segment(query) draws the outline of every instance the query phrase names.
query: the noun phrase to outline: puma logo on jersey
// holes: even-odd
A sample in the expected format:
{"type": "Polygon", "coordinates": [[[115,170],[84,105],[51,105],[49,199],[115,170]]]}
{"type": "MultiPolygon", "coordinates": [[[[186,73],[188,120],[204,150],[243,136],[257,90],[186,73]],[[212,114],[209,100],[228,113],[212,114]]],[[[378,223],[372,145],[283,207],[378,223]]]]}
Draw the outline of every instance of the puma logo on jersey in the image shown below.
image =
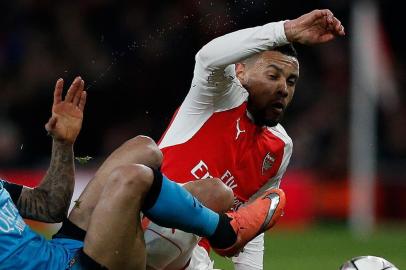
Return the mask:
{"type": "Polygon", "coordinates": [[[264,175],[266,171],[270,169],[274,163],[275,162],[275,158],[272,156],[271,155],[269,151],[265,156],[263,161],[262,164],[262,168],[261,172],[263,176],[264,175]]]}
{"type": "Polygon", "coordinates": [[[238,118],[236,122],[236,127],[237,131],[235,139],[236,140],[239,138],[240,134],[246,132],[245,130],[241,130],[240,128],[239,121],[240,123],[240,118],[238,118]]]}

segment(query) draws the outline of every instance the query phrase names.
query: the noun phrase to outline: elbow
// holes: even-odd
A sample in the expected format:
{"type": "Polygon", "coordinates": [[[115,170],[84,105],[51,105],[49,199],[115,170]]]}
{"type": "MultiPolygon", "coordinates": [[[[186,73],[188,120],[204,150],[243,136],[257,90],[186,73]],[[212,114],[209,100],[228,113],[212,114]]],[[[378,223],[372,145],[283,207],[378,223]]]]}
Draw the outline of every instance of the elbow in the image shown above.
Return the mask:
{"type": "Polygon", "coordinates": [[[195,56],[195,62],[198,63],[203,63],[208,60],[208,58],[205,54],[204,47],[200,50],[199,50],[195,56]]]}
{"type": "Polygon", "coordinates": [[[195,56],[195,62],[200,65],[210,69],[210,68],[214,68],[213,56],[210,53],[210,49],[208,48],[208,44],[205,45],[205,46],[201,48],[195,56]]]}
{"type": "Polygon", "coordinates": [[[59,223],[66,219],[67,217],[68,212],[70,204],[70,199],[58,200],[58,199],[54,197],[46,199],[48,200],[47,209],[47,214],[45,215],[46,221],[43,222],[52,223],[59,223]]]}
{"type": "Polygon", "coordinates": [[[24,198],[18,201],[17,206],[21,216],[24,218],[26,218],[42,222],[51,223],[58,223],[63,221],[67,216],[70,204],[70,197],[60,197],[50,196],[49,192],[38,188],[35,189],[27,190],[21,194],[24,198]]]}

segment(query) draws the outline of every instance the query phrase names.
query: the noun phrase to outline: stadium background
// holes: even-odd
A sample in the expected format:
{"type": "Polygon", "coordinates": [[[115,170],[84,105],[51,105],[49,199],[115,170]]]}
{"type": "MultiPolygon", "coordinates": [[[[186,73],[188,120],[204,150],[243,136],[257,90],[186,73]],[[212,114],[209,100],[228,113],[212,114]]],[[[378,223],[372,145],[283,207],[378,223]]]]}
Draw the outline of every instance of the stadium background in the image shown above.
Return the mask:
{"type": "MultiPolygon", "coordinates": [[[[349,194],[349,107],[351,74],[350,45],[352,31],[349,20],[352,1],[345,0],[327,1],[201,1],[129,1],[97,0],[77,1],[21,0],[0,2],[0,101],[0,177],[34,186],[42,176],[49,162],[50,142],[43,127],[49,116],[53,85],[57,78],[63,77],[67,85],[77,75],[81,75],[88,87],[88,103],[86,108],[84,126],[75,148],[77,156],[91,156],[91,160],[84,165],[78,164],[78,189],[85,184],[104,157],[124,141],[139,134],[145,134],[158,139],[189,89],[193,70],[194,56],[201,46],[215,37],[234,30],[298,16],[315,8],[330,8],[346,27],[347,36],[330,43],[313,47],[297,46],[301,67],[301,76],[293,102],[286,115],[283,124],[294,141],[294,151],[288,172],[282,185],[288,196],[286,214],[278,227],[267,235],[265,269],[335,269],[345,260],[355,256],[369,254],[383,256],[402,268],[406,266],[406,126],[406,99],[403,87],[405,80],[405,43],[399,22],[403,12],[389,1],[378,1],[381,38],[384,45],[381,55],[386,55],[385,64],[379,63],[379,71],[387,77],[381,78],[379,86],[380,96],[376,145],[377,157],[376,191],[377,197],[375,208],[377,223],[372,232],[363,237],[352,234],[348,228],[349,194]],[[396,102],[388,102],[394,95],[396,102]]],[[[32,223],[38,230],[48,235],[56,228],[32,223]]],[[[221,261],[218,265],[224,269],[232,269],[229,263],[221,261]]]]}

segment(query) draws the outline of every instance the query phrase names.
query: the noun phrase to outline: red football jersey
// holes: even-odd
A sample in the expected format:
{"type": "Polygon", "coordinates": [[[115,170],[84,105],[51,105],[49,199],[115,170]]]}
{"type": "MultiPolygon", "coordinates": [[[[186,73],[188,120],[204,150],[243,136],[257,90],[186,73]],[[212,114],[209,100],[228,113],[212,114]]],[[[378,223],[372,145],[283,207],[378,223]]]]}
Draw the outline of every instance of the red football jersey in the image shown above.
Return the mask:
{"type": "MultiPolygon", "coordinates": [[[[234,191],[235,198],[234,205],[235,209],[252,197],[255,197],[271,187],[278,187],[291,157],[292,149],[292,141],[280,124],[273,127],[259,126],[255,125],[247,109],[248,92],[236,77],[234,64],[255,53],[271,49],[275,46],[279,46],[288,43],[284,30],[284,22],[276,22],[257,27],[240,30],[217,38],[208,43],[197,53],[193,79],[189,93],[175,114],[168,128],[158,144],[164,155],[162,167],[163,173],[173,180],[182,183],[201,178],[214,177],[219,178],[234,191]]],[[[255,265],[259,269],[263,269],[263,234],[248,243],[250,252],[242,252],[234,261],[248,265],[255,265]]],[[[208,250],[208,243],[199,243],[208,250]]]]}
{"type": "Polygon", "coordinates": [[[197,179],[212,177],[220,178],[225,184],[232,188],[236,197],[234,207],[238,207],[256,193],[265,187],[278,186],[280,178],[286,167],[290,153],[291,143],[281,126],[272,128],[266,127],[260,127],[254,124],[247,114],[245,101],[239,106],[227,111],[215,113],[207,120],[194,136],[184,143],[163,147],[164,160],[162,166],[162,170],[166,176],[175,181],[182,183],[197,179]]]}
{"type": "Polygon", "coordinates": [[[211,177],[218,177],[227,185],[232,188],[236,197],[234,207],[238,207],[254,195],[258,194],[271,187],[278,187],[282,176],[285,171],[292,152],[292,142],[280,123],[274,127],[256,126],[246,108],[248,93],[236,77],[234,63],[256,52],[269,49],[273,46],[287,43],[282,22],[241,30],[215,39],[202,48],[197,54],[193,80],[191,88],[183,103],[175,114],[168,128],[158,144],[164,155],[162,167],[163,173],[172,180],[182,183],[196,179],[211,177]]]}

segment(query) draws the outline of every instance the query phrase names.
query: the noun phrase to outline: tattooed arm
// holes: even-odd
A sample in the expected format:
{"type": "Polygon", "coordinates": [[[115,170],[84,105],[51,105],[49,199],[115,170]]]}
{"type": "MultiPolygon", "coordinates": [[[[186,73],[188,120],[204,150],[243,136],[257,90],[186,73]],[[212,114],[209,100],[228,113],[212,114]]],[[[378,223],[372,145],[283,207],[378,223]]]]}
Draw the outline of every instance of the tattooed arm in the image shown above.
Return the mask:
{"type": "Polygon", "coordinates": [[[17,207],[22,217],[45,222],[60,222],[66,217],[69,207],[74,188],[74,161],[73,146],[81,128],[83,117],[83,111],[86,100],[86,93],[84,90],[84,81],[78,76],[70,87],[63,101],[62,100],[63,80],[59,79],[56,84],[54,94],[54,101],[52,109],[52,116],[45,127],[46,129],[53,138],[52,152],[50,164],[46,174],[38,187],[32,189],[24,186],[17,202],[17,207]]]}
{"type": "Polygon", "coordinates": [[[74,173],[73,150],[73,146],[54,139],[53,141],[51,161],[47,172],[40,184],[37,188],[31,189],[27,187],[23,187],[21,194],[17,203],[17,207],[22,217],[45,222],[61,222],[67,214],[74,188],[74,173]]]}

